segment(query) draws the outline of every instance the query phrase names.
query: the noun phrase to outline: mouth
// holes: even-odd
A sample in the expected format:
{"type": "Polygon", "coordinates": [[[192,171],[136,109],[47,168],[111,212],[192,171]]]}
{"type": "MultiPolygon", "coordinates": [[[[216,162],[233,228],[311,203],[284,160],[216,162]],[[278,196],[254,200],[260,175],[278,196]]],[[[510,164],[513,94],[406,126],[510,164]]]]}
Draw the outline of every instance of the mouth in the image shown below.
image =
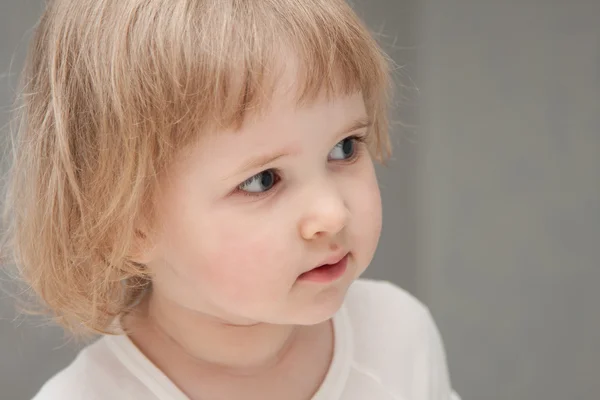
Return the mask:
{"type": "Polygon", "coordinates": [[[349,253],[346,253],[343,257],[334,262],[321,265],[301,274],[298,278],[298,280],[303,281],[319,283],[329,283],[337,280],[343,276],[347,268],[349,253]]]}

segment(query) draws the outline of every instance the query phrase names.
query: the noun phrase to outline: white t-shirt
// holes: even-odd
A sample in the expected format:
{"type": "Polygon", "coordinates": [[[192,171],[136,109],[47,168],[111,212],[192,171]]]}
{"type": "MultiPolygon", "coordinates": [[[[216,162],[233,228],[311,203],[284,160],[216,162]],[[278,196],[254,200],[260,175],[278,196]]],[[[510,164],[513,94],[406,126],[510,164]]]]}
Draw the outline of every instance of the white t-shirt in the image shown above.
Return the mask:
{"type": "MultiPolygon", "coordinates": [[[[427,308],[406,292],[387,282],[360,279],[353,283],[343,305],[333,318],[335,344],[332,363],[322,385],[312,400],[457,400],[458,396],[451,389],[445,354],[439,333],[427,308]]],[[[122,400],[133,399],[156,400],[189,400],[125,335],[117,336],[106,336],[82,350],[73,362],[47,382],[33,400],[122,400]]]]}

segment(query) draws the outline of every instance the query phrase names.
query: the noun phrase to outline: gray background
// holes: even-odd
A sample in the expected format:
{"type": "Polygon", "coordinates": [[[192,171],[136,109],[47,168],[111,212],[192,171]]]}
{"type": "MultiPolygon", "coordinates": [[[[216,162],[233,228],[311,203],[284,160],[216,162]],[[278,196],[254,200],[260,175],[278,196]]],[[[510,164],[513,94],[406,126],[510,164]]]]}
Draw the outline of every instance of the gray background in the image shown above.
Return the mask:
{"type": "MultiPolygon", "coordinates": [[[[401,68],[397,72],[399,87],[394,115],[395,156],[388,167],[379,168],[384,204],[384,236],[368,276],[392,280],[415,294],[432,309],[445,341],[454,385],[464,399],[597,399],[600,392],[600,316],[597,310],[600,299],[600,249],[600,2],[596,0],[423,0],[355,0],[356,7],[401,68]]],[[[65,340],[60,330],[15,318],[14,302],[8,296],[0,297],[0,400],[29,399],[43,382],[72,359],[76,347],[65,340]]],[[[0,1],[0,127],[5,138],[8,113],[29,32],[41,12],[42,0],[0,1]]]]}

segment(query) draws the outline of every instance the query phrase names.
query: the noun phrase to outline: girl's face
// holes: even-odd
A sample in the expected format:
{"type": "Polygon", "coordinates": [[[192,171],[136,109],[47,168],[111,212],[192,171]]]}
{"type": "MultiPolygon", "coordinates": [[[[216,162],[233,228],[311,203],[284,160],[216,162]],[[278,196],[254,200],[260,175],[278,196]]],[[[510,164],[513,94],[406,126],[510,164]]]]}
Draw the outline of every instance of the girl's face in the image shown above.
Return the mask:
{"type": "Polygon", "coordinates": [[[272,323],[283,324],[315,324],[330,318],[340,306],[350,284],[366,269],[374,254],[381,230],[381,202],[372,159],[360,138],[368,133],[365,107],[361,94],[329,101],[321,99],[304,108],[295,107],[291,96],[281,93],[272,98],[273,107],[261,117],[250,118],[240,130],[207,135],[170,172],[164,183],[160,213],[163,226],[147,266],[155,273],[152,296],[160,296],[169,303],[234,324],[272,323]],[[346,268],[329,268],[322,281],[314,281],[315,274],[301,275],[320,265],[337,261],[347,254],[346,268]]]}

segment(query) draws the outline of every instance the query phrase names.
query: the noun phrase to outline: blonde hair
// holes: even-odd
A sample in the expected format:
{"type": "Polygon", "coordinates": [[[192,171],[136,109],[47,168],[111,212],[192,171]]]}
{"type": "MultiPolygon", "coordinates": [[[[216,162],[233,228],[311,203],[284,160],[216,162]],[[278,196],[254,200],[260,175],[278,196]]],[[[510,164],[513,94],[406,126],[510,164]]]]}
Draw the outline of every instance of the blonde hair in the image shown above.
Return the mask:
{"type": "Polygon", "coordinates": [[[264,110],[278,81],[271,67],[282,58],[282,49],[291,49],[298,60],[299,104],[309,102],[322,93],[332,96],[362,92],[373,127],[370,144],[374,156],[382,161],[389,153],[387,110],[390,92],[389,60],[344,0],[56,0],[49,2],[33,37],[23,73],[14,161],[6,211],[10,223],[9,244],[21,277],[42,301],[44,307],[67,329],[76,333],[113,333],[111,322],[131,309],[133,300],[152,281],[146,269],[129,259],[141,226],[152,226],[159,174],[202,133],[214,129],[240,126],[246,114],[264,110]]]}

